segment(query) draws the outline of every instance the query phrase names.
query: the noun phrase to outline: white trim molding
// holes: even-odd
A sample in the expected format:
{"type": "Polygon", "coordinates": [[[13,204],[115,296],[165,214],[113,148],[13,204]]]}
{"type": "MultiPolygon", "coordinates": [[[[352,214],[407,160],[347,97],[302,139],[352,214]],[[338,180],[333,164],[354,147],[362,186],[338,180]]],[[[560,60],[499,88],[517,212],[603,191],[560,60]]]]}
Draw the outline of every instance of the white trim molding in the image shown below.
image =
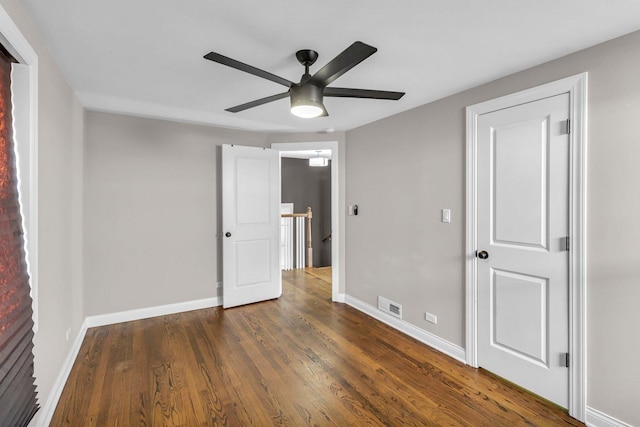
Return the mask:
{"type": "Polygon", "coordinates": [[[49,426],[54,413],[75,361],[77,358],[88,328],[86,319],[85,319],[72,346],[56,379],[46,401],[41,410],[37,412],[32,421],[29,425],[42,426],[49,426]]]}
{"type": "Polygon", "coordinates": [[[569,415],[584,422],[586,415],[586,399],[587,391],[586,378],[587,356],[586,277],[587,183],[587,73],[583,73],[516,93],[470,106],[466,110],[467,133],[466,142],[467,160],[466,207],[466,363],[477,368],[477,285],[475,252],[477,248],[476,233],[477,229],[477,120],[479,115],[548,97],[568,93],[570,97],[571,132],[570,137],[570,229],[571,249],[569,257],[569,349],[571,357],[569,371],[569,415]]]}
{"type": "Polygon", "coordinates": [[[20,201],[25,235],[25,249],[30,279],[34,327],[34,332],[38,331],[39,317],[38,294],[38,57],[35,51],[31,46],[2,6],[0,6],[0,42],[19,63],[12,66],[12,92],[14,108],[14,129],[15,139],[18,155],[23,157],[19,159],[20,201]]]}
{"type": "Polygon", "coordinates": [[[89,316],[84,320],[88,328],[94,327],[155,317],[202,309],[207,308],[220,306],[222,302],[220,297],[213,297],[204,299],[189,301],[178,303],[137,309],[93,316],[89,316]]]}
{"type": "Polygon", "coordinates": [[[344,302],[349,305],[362,312],[419,341],[465,364],[465,350],[462,348],[429,332],[419,328],[403,320],[397,318],[379,310],[379,309],[347,294],[344,302]]]}
{"type": "Polygon", "coordinates": [[[632,427],[631,425],[619,420],[593,408],[587,407],[586,414],[586,419],[585,423],[590,427],[632,427]]]}

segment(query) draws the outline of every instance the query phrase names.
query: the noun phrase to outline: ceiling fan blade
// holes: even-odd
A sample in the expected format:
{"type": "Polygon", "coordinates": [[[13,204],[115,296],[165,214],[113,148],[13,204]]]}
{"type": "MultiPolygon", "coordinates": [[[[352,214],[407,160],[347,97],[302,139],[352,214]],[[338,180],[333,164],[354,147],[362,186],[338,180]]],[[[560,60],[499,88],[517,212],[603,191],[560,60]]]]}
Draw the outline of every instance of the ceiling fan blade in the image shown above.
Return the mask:
{"type": "Polygon", "coordinates": [[[376,99],[393,100],[399,100],[406,93],[402,92],[384,91],[376,90],[358,89],[346,88],[326,87],[324,90],[324,97],[339,97],[362,98],[376,99]]]}
{"type": "Polygon", "coordinates": [[[280,94],[274,95],[260,99],[236,106],[224,110],[235,113],[251,108],[255,107],[274,101],[284,98],[289,97],[289,92],[285,92],[280,94]]]}
{"type": "Polygon", "coordinates": [[[214,52],[210,52],[204,56],[204,58],[220,64],[225,65],[250,74],[266,79],[284,86],[289,87],[293,84],[293,82],[268,72],[219,54],[214,52]]]}
{"type": "Polygon", "coordinates": [[[326,86],[377,51],[376,48],[358,41],[356,41],[312,76],[311,80],[322,86],[326,86]]]}

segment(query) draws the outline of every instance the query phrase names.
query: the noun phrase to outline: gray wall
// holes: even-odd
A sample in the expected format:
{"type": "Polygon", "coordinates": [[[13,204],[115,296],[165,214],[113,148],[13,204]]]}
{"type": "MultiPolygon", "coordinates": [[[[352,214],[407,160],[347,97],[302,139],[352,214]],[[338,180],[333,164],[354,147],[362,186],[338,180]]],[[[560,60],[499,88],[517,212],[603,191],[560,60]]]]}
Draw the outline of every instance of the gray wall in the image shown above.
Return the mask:
{"type": "MultiPolygon", "coordinates": [[[[344,159],[344,133],[336,132],[329,138],[324,134],[264,134],[97,112],[87,112],[85,124],[84,225],[84,305],[86,317],[95,315],[214,297],[216,283],[222,281],[220,236],[221,216],[219,197],[220,144],[237,144],[253,146],[267,146],[275,142],[321,141],[336,140],[344,159]]],[[[341,185],[340,210],[344,211],[344,160],[340,166],[341,185]]],[[[341,282],[344,289],[344,267],[341,267],[341,282]]],[[[344,259],[344,238],[341,238],[342,255],[344,259]]]]}
{"type": "Polygon", "coordinates": [[[220,145],[225,144],[239,144],[253,146],[266,146],[266,135],[172,122],[88,111],[86,115],[85,177],[84,207],[85,211],[84,243],[85,247],[85,307],[88,316],[214,297],[217,283],[222,281],[220,238],[221,215],[219,199],[220,145]]]}
{"type": "Polygon", "coordinates": [[[281,202],[286,203],[293,203],[296,213],[306,212],[307,207],[311,207],[313,212],[312,225],[313,267],[331,266],[331,239],[323,242],[323,238],[331,233],[331,167],[310,167],[308,160],[288,158],[281,158],[281,202]]]}
{"type": "Polygon", "coordinates": [[[46,402],[84,318],[82,303],[82,203],[83,109],[46,49],[40,36],[23,9],[20,0],[0,0],[2,6],[38,55],[39,74],[38,85],[38,104],[39,164],[38,168],[39,262],[39,326],[34,340],[35,374],[40,405],[46,402]],[[65,338],[68,329],[70,339],[65,338]]]}
{"type": "Polygon", "coordinates": [[[588,405],[633,425],[640,425],[640,366],[635,355],[640,354],[640,312],[637,307],[640,296],[640,198],[638,188],[640,180],[640,119],[640,31],[632,34],[360,128],[347,132],[347,204],[359,204],[360,216],[347,218],[347,293],[375,307],[378,294],[403,304],[404,320],[460,346],[464,346],[465,299],[464,264],[465,242],[465,107],[477,103],[585,71],[589,71],[588,184],[588,405]],[[440,208],[452,208],[452,224],[440,223],[440,208]],[[438,315],[438,325],[433,325],[422,319],[425,310],[438,315]],[[382,226],[393,231],[388,233],[373,233],[382,226]]]}

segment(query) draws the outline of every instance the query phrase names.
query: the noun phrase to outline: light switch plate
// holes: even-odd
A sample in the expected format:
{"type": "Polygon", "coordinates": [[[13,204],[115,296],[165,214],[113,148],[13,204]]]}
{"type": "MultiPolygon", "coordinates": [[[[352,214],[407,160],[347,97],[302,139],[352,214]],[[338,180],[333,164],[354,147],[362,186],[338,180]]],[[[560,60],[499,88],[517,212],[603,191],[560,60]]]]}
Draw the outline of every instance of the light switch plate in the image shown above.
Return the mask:
{"type": "Polygon", "coordinates": [[[441,219],[443,223],[450,223],[451,221],[451,210],[449,209],[442,209],[441,216],[442,219],[441,219]]]}

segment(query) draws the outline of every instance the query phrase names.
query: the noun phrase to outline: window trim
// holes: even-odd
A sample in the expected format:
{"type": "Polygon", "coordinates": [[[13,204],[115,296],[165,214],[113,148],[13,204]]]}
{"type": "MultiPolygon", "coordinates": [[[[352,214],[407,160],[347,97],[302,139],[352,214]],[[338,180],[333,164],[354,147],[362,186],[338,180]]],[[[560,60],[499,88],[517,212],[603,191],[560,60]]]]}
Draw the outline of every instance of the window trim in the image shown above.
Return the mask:
{"type": "Polygon", "coordinates": [[[14,140],[18,157],[18,173],[20,198],[25,238],[25,247],[30,278],[32,305],[33,310],[34,334],[38,331],[39,308],[38,299],[38,120],[38,57],[36,53],[2,6],[0,6],[0,42],[5,48],[20,64],[14,64],[12,71],[12,97],[14,116],[14,140]]]}

